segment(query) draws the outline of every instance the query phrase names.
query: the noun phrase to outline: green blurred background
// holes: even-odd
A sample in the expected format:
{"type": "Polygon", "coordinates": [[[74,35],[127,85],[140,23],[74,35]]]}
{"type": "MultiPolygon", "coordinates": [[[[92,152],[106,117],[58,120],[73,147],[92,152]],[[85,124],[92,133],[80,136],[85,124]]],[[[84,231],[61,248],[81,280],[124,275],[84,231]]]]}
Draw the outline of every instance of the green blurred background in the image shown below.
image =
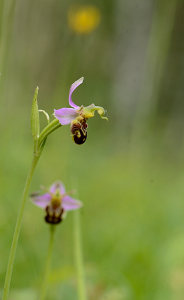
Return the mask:
{"type": "MultiPolygon", "coordinates": [[[[184,2],[180,0],[118,0],[84,1],[34,0],[30,1],[16,0],[0,1],[0,67],[1,71],[0,84],[1,117],[0,122],[1,142],[0,155],[0,285],[2,290],[10,246],[21,196],[32,155],[32,142],[30,124],[30,110],[35,87],[39,86],[39,108],[46,110],[52,117],[53,109],[68,106],[68,93],[71,84],[81,76],[85,78],[84,84],[76,90],[73,99],[78,105],[94,103],[105,108],[110,120],[106,122],[97,117],[88,121],[88,141],[82,146],[75,145],[71,139],[69,126],[62,127],[49,137],[32,182],[30,193],[39,190],[40,185],[47,186],[59,179],[65,183],[67,190],[78,189],[78,198],[83,201],[84,207],[81,211],[82,234],[88,299],[93,300],[153,300],[182,300],[184,291],[184,141],[183,133],[184,119],[184,2]]],[[[11,296],[12,300],[34,300],[40,285],[48,243],[48,226],[43,221],[44,213],[27,200],[24,219],[13,274],[11,296]]],[[[73,235],[73,211],[61,225],[57,227],[52,270],[48,295],[48,300],[77,299],[77,287],[74,258],[73,235]]],[[[46,120],[41,116],[42,125],[46,125],[46,120]]]]}

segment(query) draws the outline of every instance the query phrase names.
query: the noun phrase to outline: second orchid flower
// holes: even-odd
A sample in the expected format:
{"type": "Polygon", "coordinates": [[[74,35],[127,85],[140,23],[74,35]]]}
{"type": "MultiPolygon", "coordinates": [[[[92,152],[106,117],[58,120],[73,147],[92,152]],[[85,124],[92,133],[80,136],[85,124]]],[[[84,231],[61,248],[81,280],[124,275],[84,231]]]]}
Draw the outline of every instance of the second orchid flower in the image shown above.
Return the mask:
{"type": "Polygon", "coordinates": [[[45,219],[46,222],[52,224],[57,224],[61,222],[63,217],[64,213],[71,210],[75,210],[81,207],[83,205],[80,201],[73,198],[66,193],[64,185],[59,181],[52,184],[48,192],[44,194],[41,195],[37,193],[31,194],[31,198],[35,205],[39,206],[40,207],[45,210],[46,214],[45,219]]]}

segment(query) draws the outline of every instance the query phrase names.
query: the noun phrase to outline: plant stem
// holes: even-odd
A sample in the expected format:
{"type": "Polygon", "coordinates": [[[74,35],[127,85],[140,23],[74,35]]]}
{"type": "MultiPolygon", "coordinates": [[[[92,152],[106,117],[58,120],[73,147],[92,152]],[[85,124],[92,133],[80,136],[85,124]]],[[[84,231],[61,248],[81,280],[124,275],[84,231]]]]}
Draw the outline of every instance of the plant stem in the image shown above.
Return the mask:
{"type": "Polygon", "coordinates": [[[38,141],[38,145],[41,145],[43,143],[44,139],[46,139],[48,135],[54,131],[58,128],[62,126],[61,125],[58,120],[59,119],[55,119],[47,125],[42,131],[40,134],[38,141]]]}
{"type": "Polygon", "coordinates": [[[74,214],[74,246],[76,266],[77,271],[78,287],[78,299],[81,300],[85,300],[87,299],[86,292],[85,282],[84,269],[83,260],[81,235],[80,216],[80,211],[75,211],[74,214]]]}
{"type": "Polygon", "coordinates": [[[55,225],[51,225],[50,228],[50,237],[48,249],[46,261],[44,274],[43,279],[40,295],[39,299],[42,300],[44,300],[46,295],[47,290],[48,278],[49,277],[51,261],[53,248],[54,237],[55,229],[55,225]]]}
{"type": "Polygon", "coordinates": [[[16,224],[13,237],[12,243],[10,251],[8,263],[5,280],[2,300],[7,300],[8,298],[9,291],[12,274],[15,257],[18,241],[20,233],[23,216],[26,201],[29,191],[29,189],[33,175],[35,168],[39,159],[39,156],[34,156],[30,170],[28,174],[23,193],[22,200],[17,218],[16,224]]]}

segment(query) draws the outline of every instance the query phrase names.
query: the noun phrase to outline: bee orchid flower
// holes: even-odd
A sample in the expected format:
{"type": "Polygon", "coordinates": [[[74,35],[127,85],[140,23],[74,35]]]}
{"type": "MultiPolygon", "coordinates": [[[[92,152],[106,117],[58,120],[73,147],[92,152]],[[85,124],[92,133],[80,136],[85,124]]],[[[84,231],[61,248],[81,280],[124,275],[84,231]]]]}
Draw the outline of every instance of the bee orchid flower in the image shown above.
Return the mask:
{"type": "Polygon", "coordinates": [[[94,117],[95,111],[99,114],[102,119],[106,119],[108,118],[103,115],[105,115],[105,111],[103,107],[96,106],[92,104],[86,107],[82,105],[83,106],[79,106],[75,104],[72,100],[72,94],[77,87],[83,83],[84,78],[82,77],[73,83],[70,88],[69,95],[69,104],[72,108],[63,108],[56,110],[54,110],[54,115],[59,121],[61,125],[66,125],[70,124],[70,127],[73,138],[75,143],[78,144],[82,144],[86,141],[87,135],[87,126],[88,128],[87,121],[88,119],[94,117]]]}
{"type": "Polygon", "coordinates": [[[70,211],[71,210],[75,210],[81,207],[83,205],[80,201],[73,198],[66,193],[64,185],[60,182],[56,182],[51,185],[49,192],[41,195],[37,193],[35,193],[31,195],[31,199],[35,205],[39,206],[40,207],[46,211],[45,221],[48,223],[52,224],[56,224],[61,223],[64,212],[70,211]]]}

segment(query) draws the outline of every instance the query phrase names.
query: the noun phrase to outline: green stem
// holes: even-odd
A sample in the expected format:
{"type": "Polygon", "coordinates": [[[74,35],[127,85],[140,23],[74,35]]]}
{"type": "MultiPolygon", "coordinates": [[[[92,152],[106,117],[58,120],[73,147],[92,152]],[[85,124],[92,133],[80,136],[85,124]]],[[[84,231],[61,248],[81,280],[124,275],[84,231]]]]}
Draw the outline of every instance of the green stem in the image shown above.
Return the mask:
{"type": "Polygon", "coordinates": [[[39,299],[42,300],[44,300],[46,295],[48,284],[48,277],[49,277],[51,261],[53,248],[54,237],[55,229],[55,225],[51,225],[50,228],[50,238],[49,243],[47,256],[46,261],[44,275],[41,290],[39,299]]]}
{"type": "Polygon", "coordinates": [[[42,131],[40,134],[38,141],[38,145],[40,146],[44,141],[50,133],[51,133],[61,126],[61,125],[58,120],[59,119],[55,119],[47,125],[42,131]]]}
{"type": "Polygon", "coordinates": [[[15,257],[18,241],[20,233],[23,216],[26,200],[28,196],[29,190],[29,189],[33,175],[35,168],[39,159],[39,156],[34,156],[30,170],[28,174],[23,193],[22,200],[19,212],[17,219],[13,237],[12,243],[10,251],[8,264],[6,274],[5,281],[4,285],[3,296],[2,300],[7,300],[8,298],[10,285],[12,274],[15,257]]]}
{"type": "Polygon", "coordinates": [[[80,216],[80,211],[76,211],[75,213],[74,211],[74,246],[76,266],[77,271],[78,287],[78,299],[81,300],[86,300],[87,298],[86,293],[85,280],[84,269],[83,260],[81,235],[80,216]]]}

